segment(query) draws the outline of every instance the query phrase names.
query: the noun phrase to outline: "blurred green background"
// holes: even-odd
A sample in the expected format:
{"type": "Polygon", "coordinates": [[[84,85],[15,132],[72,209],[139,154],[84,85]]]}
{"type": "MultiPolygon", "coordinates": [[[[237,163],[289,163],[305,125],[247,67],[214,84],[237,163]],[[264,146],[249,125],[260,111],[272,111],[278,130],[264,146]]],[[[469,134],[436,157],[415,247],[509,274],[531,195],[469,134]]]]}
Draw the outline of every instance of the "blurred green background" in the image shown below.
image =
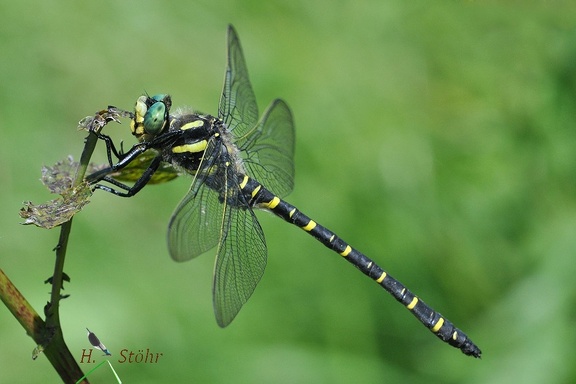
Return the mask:
{"type": "MultiPolygon", "coordinates": [[[[0,266],[41,314],[50,288],[42,283],[52,272],[58,232],[21,226],[18,211],[25,199],[39,203],[52,198],[39,182],[40,168],[72,155],[79,158],[85,134],[76,130],[78,120],[110,104],[130,110],[140,93],[171,93],[175,105],[185,105],[216,114],[226,57],[226,25],[231,22],[238,30],[261,111],[274,96],[286,99],[296,119],[296,189],[286,199],[363,251],[468,334],[483,350],[483,360],[475,360],[440,342],[379,287],[301,231],[266,213],[258,214],[267,237],[270,262],[256,292],[229,328],[222,330],[215,323],[211,302],[211,280],[214,251],[184,265],[170,261],[164,237],[171,212],[188,189],[190,178],[147,188],[130,200],[99,192],[74,221],[65,270],[73,280],[64,286],[70,297],[62,302],[61,315],[67,345],[79,360],[88,343],[85,326],[94,331],[114,354],[113,364],[124,383],[194,382],[199,383],[346,383],[415,382],[438,383],[568,383],[576,380],[572,348],[576,341],[576,198],[576,4],[558,1],[504,2],[412,2],[375,0],[371,1],[194,1],[2,2],[0,30],[0,181],[0,266]],[[157,364],[121,364],[116,361],[123,348],[163,353],[157,364]]],[[[0,383],[60,382],[45,357],[31,361],[34,344],[7,310],[0,309],[0,383]]],[[[104,365],[90,377],[93,383],[115,383],[110,370],[104,365]]],[[[108,127],[108,132],[132,145],[126,122],[108,127]]],[[[96,160],[104,161],[104,146],[100,146],[96,160]]],[[[85,373],[95,364],[82,364],[85,373]]]]}

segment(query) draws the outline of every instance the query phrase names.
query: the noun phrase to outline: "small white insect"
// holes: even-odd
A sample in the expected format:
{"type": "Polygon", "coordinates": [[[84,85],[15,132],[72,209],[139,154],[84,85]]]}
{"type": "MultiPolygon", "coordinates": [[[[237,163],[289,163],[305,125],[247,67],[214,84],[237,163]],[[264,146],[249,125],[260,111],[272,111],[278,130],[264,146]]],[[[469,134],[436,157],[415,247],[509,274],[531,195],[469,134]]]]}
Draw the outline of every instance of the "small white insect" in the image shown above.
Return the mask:
{"type": "Polygon", "coordinates": [[[86,328],[88,332],[88,339],[91,344],[97,349],[98,349],[105,353],[105,355],[110,356],[111,356],[111,354],[107,348],[102,344],[96,335],[87,328],[86,328]]]}

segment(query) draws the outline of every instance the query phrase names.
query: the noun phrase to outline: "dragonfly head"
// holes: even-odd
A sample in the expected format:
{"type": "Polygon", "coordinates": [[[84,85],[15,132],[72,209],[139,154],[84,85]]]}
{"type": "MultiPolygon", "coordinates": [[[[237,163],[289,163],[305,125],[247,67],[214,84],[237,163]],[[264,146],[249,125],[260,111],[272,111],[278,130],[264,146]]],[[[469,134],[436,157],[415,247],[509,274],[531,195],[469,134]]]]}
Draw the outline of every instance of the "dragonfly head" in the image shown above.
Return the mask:
{"type": "Polygon", "coordinates": [[[169,112],[171,105],[171,97],[166,94],[161,94],[151,97],[144,95],[140,96],[137,100],[135,106],[135,112],[134,117],[131,122],[131,130],[133,135],[137,137],[139,141],[147,141],[159,134],[163,132],[168,125],[169,112]]]}

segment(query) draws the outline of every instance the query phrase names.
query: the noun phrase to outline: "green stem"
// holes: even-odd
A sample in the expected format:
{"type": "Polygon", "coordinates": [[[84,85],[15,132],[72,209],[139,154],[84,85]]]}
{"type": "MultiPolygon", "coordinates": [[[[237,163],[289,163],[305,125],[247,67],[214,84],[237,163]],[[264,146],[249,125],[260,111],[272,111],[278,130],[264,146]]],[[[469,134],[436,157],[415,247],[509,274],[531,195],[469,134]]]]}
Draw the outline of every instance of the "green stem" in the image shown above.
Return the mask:
{"type": "MultiPolygon", "coordinates": [[[[56,257],[53,276],[51,280],[52,286],[50,301],[44,308],[46,322],[41,318],[0,268],[0,298],[26,331],[29,336],[36,342],[37,346],[33,354],[34,360],[40,352],[44,353],[62,379],[64,383],[89,383],[65,343],[59,317],[59,306],[64,275],[64,265],[68,241],[72,223],[72,219],[62,224],[58,244],[56,248],[56,257]]],[[[99,111],[93,118],[86,119],[87,125],[82,125],[86,130],[99,132],[109,121],[118,121],[118,117],[130,117],[131,113],[110,107],[106,110],[99,111]]],[[[72,187],[79,185],[83,180],[90,160],[98,140],[97,134],[89,134],[85,142],[78,169],[72,187]]]]}
{"type": "MultiPolygon", "coordinates": [[[[63,279],[63,272],[69,236],[72,224],[72,218],[67,222],[62,224],[58,244],[56,248],[56,257],[54,271],[52,278],[52,287],[50,304],[46,311],[46,319],[47,327],[52,328],[60,328],[59,311],[59,305],[63,279]]],[[[80,159],[80,164],[75,179],[73,183],[73,187],[81,183],[84,177],[89,162],[98,140],[95,134],[88,134],[83,152],[80,159]]]]}
{"type": "MultiPolygon", "coordinates": [[[[62,334],[59,328],[55,331],[50,329],[1,269],[0,270],[0,296],[5,305],[15,317],[29,335],[40,348],[49,341],[47,347],[42,351],[46,356],[64,383],[77,383],[78,379],[82,377],[83,373],[64,342],[62,334]]],[[[83,383],[89,383],[86,379],[83,383]]]]}
{"type": "MultiPolygon", "coordinates": [[[[51,299],[45,310],[46,318],[46,330],[54,334],[51,340],[44,341],[47,345],[44,352],[62,378],[67,383],[77,383],[84,375],[80,368],[72,356],[64,340],[63,334],[60,323],[59,312],[59,307],[63,278],[63,272],[69,236],[72,225],[72,218],[67,222],[62,224],[58,244],[56,248],[56,257],[52,282],[51,299]],[[66,372],[60,372],[52,360],[56,359],[60,367],[62,362],[66,362],[66,372]],[[69,372],[74,372],[73,376],[68,376],[69,372]],[[62,375],[65,374],[66,378],[62,375]]],[[[97,143],[97,139],[96,135],[90,134],[87,138],[73,186],[77,185],[83,180],[89,161],[97,143]]],[[[82,381],[88,383],[87,378],[82,381]]]]}
{"type": "Polygon", "coordinates": [[[5,274],[3,270],[0,269],[0,297],[5,305],[16,318],[31,338],[38,344],[44,339],[43,329],[46,327],[44,322],[37,313],[5,274]]]}

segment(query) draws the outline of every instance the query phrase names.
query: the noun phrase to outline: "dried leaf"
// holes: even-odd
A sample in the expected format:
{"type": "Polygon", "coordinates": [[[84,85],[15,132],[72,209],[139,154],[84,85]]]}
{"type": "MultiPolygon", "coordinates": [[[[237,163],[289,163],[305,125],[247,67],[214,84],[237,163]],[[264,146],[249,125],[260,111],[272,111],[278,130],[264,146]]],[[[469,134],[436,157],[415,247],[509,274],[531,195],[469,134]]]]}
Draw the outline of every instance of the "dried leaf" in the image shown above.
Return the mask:
{"type": "Polygon", "coordinates": [[[87,204],[89,203],[89,199],[92,194],[92,190],[87,182],[84,182],[73,188],[69,188],[61,192],[61,197],[50,201],[44,204],[35,205],[30,202],[25,202],[23,207],[20,211],[20,216],[25,219],[24,225],[33,224],[43,228],[50,229],[60,225],[68,221],[87,204]]]}

